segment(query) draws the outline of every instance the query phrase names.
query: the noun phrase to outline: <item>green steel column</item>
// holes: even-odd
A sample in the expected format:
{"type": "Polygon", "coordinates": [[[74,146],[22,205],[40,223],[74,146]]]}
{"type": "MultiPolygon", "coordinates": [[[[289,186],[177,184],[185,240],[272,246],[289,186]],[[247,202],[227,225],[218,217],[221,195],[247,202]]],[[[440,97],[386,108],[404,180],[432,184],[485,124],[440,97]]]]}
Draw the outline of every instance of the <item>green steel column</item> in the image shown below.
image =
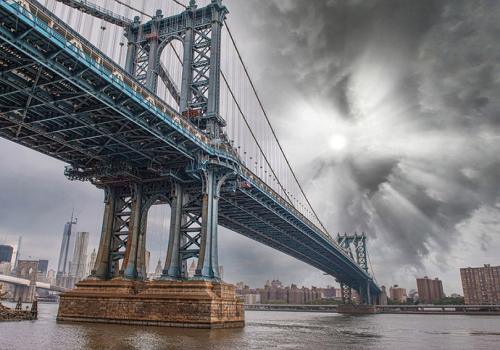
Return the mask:
{"type": "Polygon", "coordinates": [[[138,249],[142,211],[142,184],[136,184],[133,193],[133,202],[131,210],[132,210],[128,230],[129,230],[125,255],[122,267],[124,270],[124,277],[130,279],[137,279],[137,265],[138,249]]]}
{"type": "Polygon", "coordinates": [[[112,187],[105,188],[105,205],[102,228],[100,242],[92,276],[101,279],[109,279],[109,273],[110,261],[111,237],[113,229],[115,216],[114,215],[116,195],[116,189],[112,187]]]}
{"type": "Polygon", "coordinates": [[[201,244],[198,262],[195,277],[201,279],[214,279],[214,271],[212,251],[212,247],[214,235],[214,226],[217,231],[217,208],[214,208],[215,187],[216,183],[215,174],[213,169],[207,169],[205,176],[205,190],[203,195],[202,210],[201,244]]]}
{"type": "Polygon", "coordinates": [[[169,241],[165,263],[161,278],[162,279],[174,279],[181,278],[182,270],[182,258],[180,255],[181,235],[182,215],[183,199],[184,195],[182,186],[180,184],[176,183],[174,187],[175,189],[172,199],[170,228],[169,241]]]}
{"type": "Polygon", "coordinates": [[[188,15],[187,18],[186,28],[183,41],[183,46],[184,50],[183,54],[182,73],[180,100],[179,112],[181,113],[185,111],[189,108],[189,104],[191,100],[192,65],[193,59],[193,47],[194,39],[193,18],[192,20],[193,13],[191,5],[186,11],[188,15]]]}

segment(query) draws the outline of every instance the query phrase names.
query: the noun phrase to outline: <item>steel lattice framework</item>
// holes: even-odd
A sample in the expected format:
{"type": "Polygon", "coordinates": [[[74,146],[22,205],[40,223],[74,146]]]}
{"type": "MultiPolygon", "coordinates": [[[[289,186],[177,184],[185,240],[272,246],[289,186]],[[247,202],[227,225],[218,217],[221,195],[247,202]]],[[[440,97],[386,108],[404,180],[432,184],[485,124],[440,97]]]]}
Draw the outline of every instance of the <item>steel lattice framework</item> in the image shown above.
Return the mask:
{"type": "Polygon", "coordinates": [[[148,209],[154,203],[168,203],[172,209],[169,245],[162,279],[185,278],[185,260],[197,256],[196,279],[218,279],[217,226],[221,225],[312,265],[337,278],[342,284],[358,290],[367,302],[380,291],[360,259],[356,261],[332,238],[316,226],[242,164],[236,152],[222,135],[223,121],[218,112],[219,95],[220,31],[227,9],[217,0],[203,8],[197,8],[194,2],[180,15],[164,18],[159,12],[150,22],[142,23],[117,18],[127,29],[128,47],[127,66],[124,70],[35,0],[0,1],[0,136],[67,163],[65,174],[71,180],[89,181],[105,191],[105,207],[100,246],[93,274],[95,278],[107,279],[117,276],[134,279],[145,279],[145,239],[148,209]],[[170,90],[180,102],[180,111],[174,110],[154,94],[158,76],[169,79],[158,59],[160,50],[173,39],[182,41],[184,45],[182,85],[180,91],[173,83],[170,90]]]}

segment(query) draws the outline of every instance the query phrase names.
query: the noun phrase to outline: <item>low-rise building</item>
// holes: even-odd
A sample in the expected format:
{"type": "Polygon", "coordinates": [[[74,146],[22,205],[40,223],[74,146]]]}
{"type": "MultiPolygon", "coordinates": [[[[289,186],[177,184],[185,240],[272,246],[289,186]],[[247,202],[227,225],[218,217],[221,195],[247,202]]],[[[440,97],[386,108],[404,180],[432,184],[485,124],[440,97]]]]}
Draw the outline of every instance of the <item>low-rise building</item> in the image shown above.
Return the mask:
{"type": "Polygon", "coordinates": [[[407,296],[406,289],[404,288],[399,287],[398,285],[395,285],[389,288],[390,299],[394,301],[395,302],[403,304],[406,303],[407,296]]]}
{"type": "Polygon", "coordinates": [[[418,292],[419,300],[421,304],[430,304],[435,303],[445,298],[445,296],[443,288],[442,281],[437,278],[432,279],[427,276],[423,278],[416,278],[418,292]]]}

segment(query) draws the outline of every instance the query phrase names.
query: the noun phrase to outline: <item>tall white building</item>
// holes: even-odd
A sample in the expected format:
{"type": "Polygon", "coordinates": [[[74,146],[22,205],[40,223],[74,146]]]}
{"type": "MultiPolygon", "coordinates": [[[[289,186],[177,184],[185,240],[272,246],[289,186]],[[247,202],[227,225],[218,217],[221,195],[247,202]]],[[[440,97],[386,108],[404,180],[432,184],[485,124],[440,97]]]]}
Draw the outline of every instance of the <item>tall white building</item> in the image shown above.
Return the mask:
{"type": "Polygon", "coordinates": [[[77,232],[75,239],[75,243],[72,256],[72,259],[69,265],[69,272],[65,288],[73,288],[75,284],[86,277],[87,267],[88,267],[87,256],[89,233],[87,232],[77,232]]]}
{"type": "Polygon", "coordinates": [[[95,247],[90,255],[90,256],[87,268],[86,275],[87,276],[89,276],[94,268],[95,266],[96,256],[96,252],[95,247]]]}
{"type": "Polygon", "coordinates": [[[196,270],[196,264],[194,258],[191,262],[191,263],[187,272],[188,272],[188,277],[190,278],[194,277],[196,270]]]}
{"type": "Polygon", "coordinates": [[[148,276],[149,273],[150,257],[150,251],[146,250],[145,255],[145,271],[148,276]]]}
{"type": "Polygon", "coordinates": [[[69,267],[71,259],[70,250],[72,238],[72,226],[77,223],[77,219],[73,219],[73,212],[70,221],[66,223],[64,228],[63,237],[61,243],[58,265],[56,277],[56,284],[62,287],[66,287],[68,278],[69,271],[69,267]]]}
{"type": "Polygon", "coordinates": [[[163,269],[162,264],[160,259],[159,259],[157,264],[153,275],[153,279],[157,279],[161,277],[163,269]]]}

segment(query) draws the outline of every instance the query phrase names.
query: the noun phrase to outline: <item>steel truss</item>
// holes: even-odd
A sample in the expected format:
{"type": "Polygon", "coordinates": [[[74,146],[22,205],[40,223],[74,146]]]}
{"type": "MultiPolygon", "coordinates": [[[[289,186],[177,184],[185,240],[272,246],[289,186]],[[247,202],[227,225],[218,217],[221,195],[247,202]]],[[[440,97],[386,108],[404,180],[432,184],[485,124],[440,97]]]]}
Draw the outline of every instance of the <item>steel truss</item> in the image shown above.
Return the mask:
{"type": "Polygon", "coordinates": [[[202,130],[212,138],[218,139],[225,122],[219,115],[220,63],[221,29],[228,9],[221,5],[220,0],[215,0],[209,5],[200,9],[193,3],[180,14],[164,18],[160,10],[150,21],[142,24],[137,21],[127,26],[125,30],[128,41],[126,68],[138,81],[155,93],[157,89],[158,77],[161,77],[172,96],[179,104],[180,113],[187,116],[202,130]],[[167,70],[160,63],[161,52],[173,40],[180,40],[183,44],[184,50],[182,62],[183,67],[181,87],[180,93],[167,70]]]}
{"type": "Polygon", "coordinates": [[[346,253],[354,259],[354,256],[350,246],[354,246],[355,258],[359,266],[368,272],[367,254],[366,253],[367,250],[366,245],[366,235],[367,234],[363,233],[359,235],[356,232],[354,235],[350,235],[346,234],[342,235],[338,234],[337,239],[338,244],[343,248],[346,253]]]}
{"type": "Polygon", "coordinates": [[[352,288],[348,285],[344,283],[340,283],[341,294],[342,298],[342,302],[345,304],[351,304],[352,302],[352,288]]]}

